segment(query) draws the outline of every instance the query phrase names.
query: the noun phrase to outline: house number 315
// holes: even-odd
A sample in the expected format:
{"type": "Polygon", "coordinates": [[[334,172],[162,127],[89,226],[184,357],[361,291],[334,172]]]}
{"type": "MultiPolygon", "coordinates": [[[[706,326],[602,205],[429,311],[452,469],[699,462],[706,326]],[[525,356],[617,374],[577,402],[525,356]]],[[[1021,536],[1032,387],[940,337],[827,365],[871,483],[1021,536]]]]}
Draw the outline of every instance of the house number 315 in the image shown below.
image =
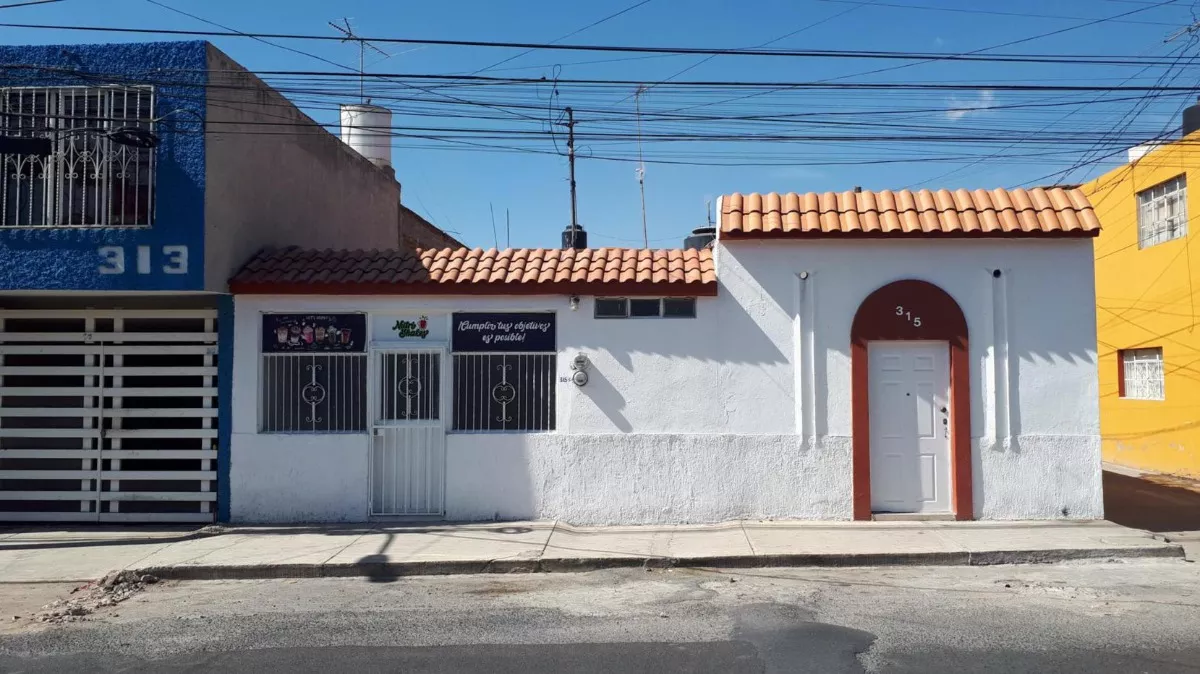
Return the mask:
{"type": "MultiPolygon", "coordinates": [[[[162,246],[160,251],[153,251],[151,246],[141,245],[133,248],[136,261],[136,273],[143,275],[153,274],[153,267],[158,266],[162,273],[172,275],[188,274],[188,247],[184,245],[172,245],[162,246]]],[[[104,246],[97,249],[101,261],[97,269],[100,274],[124,274],[126,270],[126,249],[121,246],[104,246]]]]}
{"type": "Polygon", "coordinates": [[[922,320],[920,316],[913,316],[910,311],[906,310],[903,306],[896,306],[895,315],[904,317],[907,320],[915,327],[921,327],[922,323],[922,320]]]}

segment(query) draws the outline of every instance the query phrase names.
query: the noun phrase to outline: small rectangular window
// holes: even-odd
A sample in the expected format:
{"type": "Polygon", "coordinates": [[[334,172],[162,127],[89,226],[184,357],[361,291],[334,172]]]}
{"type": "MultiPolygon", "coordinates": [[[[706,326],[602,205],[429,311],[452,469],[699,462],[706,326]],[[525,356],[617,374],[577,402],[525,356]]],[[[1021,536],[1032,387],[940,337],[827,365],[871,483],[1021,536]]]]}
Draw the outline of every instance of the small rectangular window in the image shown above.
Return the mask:
{"type": "Polygon", "coordinates": [[[1170,180],[1137,193],[1139,248],[1145,248],[1181,237],[1187,236],[1186,178],[1184,174],[1170,180]]]}
{"type": "Polygon", "coordinates": [[[661,315],[661,300],[656,298],[654,299],[630,299],[630,309],[629,313],[631,317],[657,317],[661,315]]]}
{"type": "Polygon", "coordinates": [[[696,298],[663,298],[663,317],[694,318],[696,315],[696,298]]]}
{"type": "Polygon", "coordinates": [[[626,318],[629,314],[628,300],[623,298],[596,298],[595,303],[595,318],[626,318]]]}
{"type": "Polygon", "coordinates": [[[694,318],[696,314],[696,298],[595,298],[595,318],[694,318]]]}
{"type": "Polygon", "coordinates": [[[1119,372],[1120,397],[1128,399],[1157,400],[1164,400],[1164,379],[1163,356],[1161,347],[1122,350],[1118,352],[1121,368],[1119,372]]]}

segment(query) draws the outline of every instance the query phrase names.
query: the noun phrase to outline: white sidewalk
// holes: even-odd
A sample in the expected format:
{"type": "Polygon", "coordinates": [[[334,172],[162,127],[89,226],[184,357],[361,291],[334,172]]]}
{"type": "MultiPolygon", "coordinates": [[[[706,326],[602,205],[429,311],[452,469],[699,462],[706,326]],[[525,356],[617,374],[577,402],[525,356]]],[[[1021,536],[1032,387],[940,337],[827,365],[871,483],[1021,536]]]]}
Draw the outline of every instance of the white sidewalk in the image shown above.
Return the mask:
{"type": "Polygon", "coordinates": [[[242,578],[399,575],[583,570],[616,566],[669,566],[754,567],[762,566],[1031,563],[1085,559],[1160,557],[1182,558],[1182,549],[1143,532],[1106,522],[769,522],[739,521],[707,525],[617,527],[577,527],[550,521],[464,524],[219,527],[200,529],[151,527],[97,528],[0,528],[0,582],[85,582],[117,569],[137,570],[166,578],[242,578]]]}

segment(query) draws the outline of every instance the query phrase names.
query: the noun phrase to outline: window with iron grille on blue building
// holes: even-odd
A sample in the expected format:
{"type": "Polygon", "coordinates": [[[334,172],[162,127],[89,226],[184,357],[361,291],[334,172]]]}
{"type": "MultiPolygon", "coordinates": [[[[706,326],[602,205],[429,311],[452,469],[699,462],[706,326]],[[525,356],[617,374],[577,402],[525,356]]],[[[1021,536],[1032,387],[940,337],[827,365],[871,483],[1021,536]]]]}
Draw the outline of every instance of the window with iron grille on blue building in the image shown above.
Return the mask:
{"type": "Polygon", "coordinates": [[[0,139],[46,139],[50,143],[41,151],[23,150],[0,152],[0,215],[0,227],[141,227],[153,225],[155,191],[154,148],[138,146],[137,137],[149,137],[154,131],[154,89],[146,86],[108,86],[100,87],[0,87],[0,139]]]}

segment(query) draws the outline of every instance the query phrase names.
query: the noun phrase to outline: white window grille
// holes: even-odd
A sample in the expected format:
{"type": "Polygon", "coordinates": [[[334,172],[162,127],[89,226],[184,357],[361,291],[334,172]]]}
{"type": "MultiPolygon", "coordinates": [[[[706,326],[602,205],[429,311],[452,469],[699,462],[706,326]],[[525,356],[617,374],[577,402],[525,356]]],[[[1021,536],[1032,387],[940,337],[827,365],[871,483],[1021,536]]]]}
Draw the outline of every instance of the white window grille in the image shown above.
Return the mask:
{"type": "Polygon", "coordinates": [[[1122,397],[1131,399],[1164,400],[1164,377],[1162,348],[1125,349],[1120,352],[1123,382],[1123,392],[1122,397]]]}
{"type": "Polygon", "coordinates": [[[1187,234],[1186,175],[1181,175],[1175,178],[1137,193],[1139,248],[1145,248],[1188,235],[1187,234]]]}
{"type": "Polygon", "coordinates": [[[108,86],[104,87],[24,87],[0,88],[0,137],[50,139],[50,155],[9,153],[0,154],[0,227],[132,227],[153,225],[155,189],[154,149],[119,144],[108,137],[117,130],[134,128],[153,133],[154,89],[147,86],[108,86]]]}
{"type": "Polygon", "coordinates": [[[556,353],[460,353],[453,356],[453,431],[548,431],[555,429],[555,387],[556,353]]]}
{"type": "Polygon", "coordinates": [[[262,355],[261,431],[265,433],[319,433],[364,432],[367,421],[367,355],[360,353],[329,353],[319,354],[270,353],[262,355]]]}

